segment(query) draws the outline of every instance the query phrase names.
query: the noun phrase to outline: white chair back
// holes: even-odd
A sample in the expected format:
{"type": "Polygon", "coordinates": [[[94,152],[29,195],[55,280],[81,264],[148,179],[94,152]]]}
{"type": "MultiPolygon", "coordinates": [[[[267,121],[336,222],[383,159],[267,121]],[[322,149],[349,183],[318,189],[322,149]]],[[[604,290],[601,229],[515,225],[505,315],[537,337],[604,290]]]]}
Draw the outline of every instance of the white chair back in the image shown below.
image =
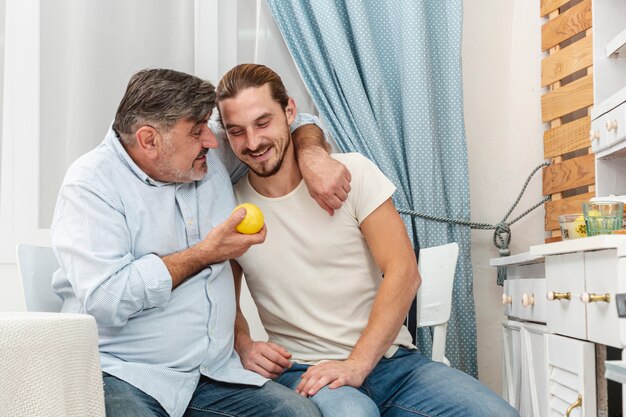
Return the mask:
{"type": "Polygon", "coordinates": [[[52,276],[55,271],[59,268],[59,264],[51,247],[37,246],[26,244],[17,244],[17,254],[18,268],[21,276],[27,311],[32,312],[60,312],[63,302],[53,291],[51,286],[52,276]]]}
{"type": "Polygon", "coordinates": [[[433,339],[432,360],[449,364],[445,356],[445,351],[447,324],[451,315],[452,292],[459,249],[458,244],[454,243],[428,248],[420,249],[418,267],[422,279],[422,283],[417,293],[417,327],[433,326],[433,339]]]}

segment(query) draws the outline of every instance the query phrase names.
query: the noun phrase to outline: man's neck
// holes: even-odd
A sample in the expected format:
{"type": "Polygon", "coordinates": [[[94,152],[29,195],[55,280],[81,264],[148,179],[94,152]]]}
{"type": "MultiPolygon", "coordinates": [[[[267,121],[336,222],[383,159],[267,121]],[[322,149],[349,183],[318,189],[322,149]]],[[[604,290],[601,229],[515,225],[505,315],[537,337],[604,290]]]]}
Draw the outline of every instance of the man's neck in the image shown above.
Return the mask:
{"type": "Polygon", "coordinates": [[[282,165],[277,173],[268,177],[261,177],[250,170],[248,177],[250,184],[257,192],[266,197],[275,198],[286,195],[295,189],[299,185],[302,180],[302,176],[293,151],[293,146],[290,146],[284,158],[282,165]]]}

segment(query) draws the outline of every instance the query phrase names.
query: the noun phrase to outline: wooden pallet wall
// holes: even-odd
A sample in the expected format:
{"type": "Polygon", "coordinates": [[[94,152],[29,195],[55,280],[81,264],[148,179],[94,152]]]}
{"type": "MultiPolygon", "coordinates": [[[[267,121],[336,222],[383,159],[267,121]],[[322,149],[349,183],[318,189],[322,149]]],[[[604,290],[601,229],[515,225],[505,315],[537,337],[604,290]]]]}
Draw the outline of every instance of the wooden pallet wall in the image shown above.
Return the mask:
{"type": "Polygon", "coordinates": [[[545,204],[545,229],[551,233],[545,242],[560,241],[559,214],[582,213],[582,203],[595,195],[595,159],[591,152],[589,139],[590,123],[589,111],[593,103],[592,35],[591,29],[592,21],[591,0],[540,0],[540,8],[541,16],[547,19],[542,28],[542,50],[547,53],[541,65],[541,86],[549,88],[541,98],[542,120],[548,127],[544,134],[544,157],[552,161],[552,165],[543,169],[543,193],[553,198],[545,204]]]}

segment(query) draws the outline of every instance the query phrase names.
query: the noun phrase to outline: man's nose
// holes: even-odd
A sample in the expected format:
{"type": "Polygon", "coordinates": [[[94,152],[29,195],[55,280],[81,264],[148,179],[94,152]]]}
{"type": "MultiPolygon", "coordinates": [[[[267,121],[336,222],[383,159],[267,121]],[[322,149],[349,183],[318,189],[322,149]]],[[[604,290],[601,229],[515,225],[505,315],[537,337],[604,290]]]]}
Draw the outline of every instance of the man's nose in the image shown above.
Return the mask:
{"type": "Polygon", "coordinates": [[[218,146],[218,141],[209,127],[204,127],[201,139],[203,148],[217,148],[218,146]]]}
{"type": "Polygon", "coordinates": [[[258,149],[262,142],[263,141],[261,137],[256,131],[253,130],[248,132],[247,139],[247,146],[250,150],[254,151],[258,149]]]}

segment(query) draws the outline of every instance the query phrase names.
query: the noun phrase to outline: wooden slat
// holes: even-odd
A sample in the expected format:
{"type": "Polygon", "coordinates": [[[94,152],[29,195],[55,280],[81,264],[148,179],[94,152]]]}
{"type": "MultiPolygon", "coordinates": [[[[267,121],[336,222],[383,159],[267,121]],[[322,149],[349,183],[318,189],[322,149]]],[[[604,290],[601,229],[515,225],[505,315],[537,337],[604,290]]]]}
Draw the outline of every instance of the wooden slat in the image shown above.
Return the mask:
{"type": "Polygon", "coordinates": [[[582,203],[596,196],[594,192],[586,193],[555,201],[550,201],[545,204],[546,217],[545,218],[545,230],[554,230],[559,228],[558,216],[562,214],[569,214],[582,213],[582,203]]]}
{"type": "Polygon", "coordinates": [[[546,195],[557,193],[583,186],[592,185],[595,183],[595,154],[588,154],[583,156],[578,157],[567,160],[559,164],[554,164],[543,169],[543,194],[546,195]]]}
{"type": "Polygon", "coordinates": [[[542,50],[546,50],[581,32],[586,30],[591,27],[592,21],[591,0],[585,0],[561,14],[557,17],[549,21],[542,26],[542,50]]]}
{"type": "Polygon", "coordinates": [[[592,37],[588,36],[547,57],[542,61],[541,80],[541,86],[544,87],[548,85],[561,80],[565,77],[585,68],[592,66],[593,62],[592,55],[592,37]]]}
{"type": "Polygon", "coordinates": [[[590,74],[557,89],[542,96],[541,100],[542,104],[542,121],[545,122],[561,117],[576,110],[587,107],[593,104],[593,76],[590,74]]]}
{"type": "Polygon", "coordinates": [[[571,0],[541,0],[540,7],[540,16],[542,17],[547,15],[563,5],[569,2],[571,0]]]}
{"type": "Polygon", "coordinates": [[[590,117],[586,116],[582,118],[548,130],[544,132],[544,158],[547,159],[551,158],[581,149],[586,148],[590,146],[589,138],[590,124],[590,117]]]}
{"type": "Polygon", "coordinates": [[[549,243],[557,242],[562,240],[562,237],[560,236],[554,236],[552,237],[546,238],[545,241],[546,244],[549,243]]]}

